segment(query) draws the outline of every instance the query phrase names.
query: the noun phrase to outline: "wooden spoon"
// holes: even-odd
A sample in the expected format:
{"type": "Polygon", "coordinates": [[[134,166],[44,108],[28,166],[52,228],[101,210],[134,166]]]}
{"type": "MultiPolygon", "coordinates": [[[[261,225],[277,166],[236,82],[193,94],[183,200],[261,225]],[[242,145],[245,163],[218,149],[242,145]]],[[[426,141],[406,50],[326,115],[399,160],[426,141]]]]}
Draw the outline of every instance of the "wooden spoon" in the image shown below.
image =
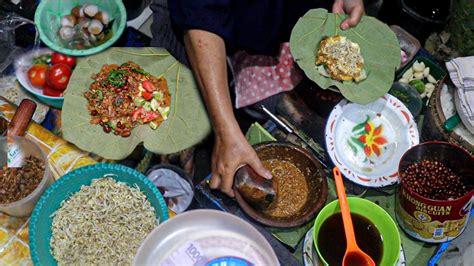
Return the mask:
{"type": "Polygon", "coordinates": [[[352,221],[350,211],[349,204],[348,204],[344,185],[341,174],[338,167],[334,167],[333,172],[335,180],[337,192],[338,197],[342,216],[346,238],[347,246],[342,265],[345,266],[375,266],[375,263],[371,257],[360,249],[357,245],[352,221]]]}

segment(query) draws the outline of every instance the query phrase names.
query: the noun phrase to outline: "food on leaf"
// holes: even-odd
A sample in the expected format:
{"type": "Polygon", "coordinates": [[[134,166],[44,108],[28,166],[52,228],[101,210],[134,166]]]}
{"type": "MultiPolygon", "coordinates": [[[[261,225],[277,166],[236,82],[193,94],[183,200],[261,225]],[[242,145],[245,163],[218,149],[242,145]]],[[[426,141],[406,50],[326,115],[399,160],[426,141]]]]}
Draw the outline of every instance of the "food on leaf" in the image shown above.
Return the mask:
{"type": "Polygon", "coordinates": [[[92,117],[90,123],[101,125],[105,133],[111,133],[125,137],[130,136],[132,129],[141,124],[148,124],[152,129],[156,129],[163,121],[167,119],[170,109],[171,98],[165,77],[154,77],[144,70],[138,65],[130,61],[119,66],[115,64],[104,65],[99,73],[92,75],[94,81],[90,86],[88,91],[84,94],[88,102],[87,108],[92,117]]]}
{"type": "Polygon", "coordinates": [[[156,212],[147,198],[136,185],[132,187],[122,182],[118,182],[110,176],[92,180],[90,185],[84,186],[68,199],[62,202],[60,207],[54,214],[52,224],[52,234],[50,242],[51,252],[59,265],[130,265],[140,245],[145,238],[159,223],[156,217],[156,212]]]}
{"type": "Polygon", "coordinates": [[[344,36],[336,35],[334,36],[328,36],[323,38],[320,43],[319,46],[316,59],[316,64],[321,75],[332,78],[332,79],[342,81],[349,81],[353,80],[357,82],[364,80],[367,76],[365,70],[363,69],[364,65],[364,60],[361,54],[359,45],[344,36]]]}

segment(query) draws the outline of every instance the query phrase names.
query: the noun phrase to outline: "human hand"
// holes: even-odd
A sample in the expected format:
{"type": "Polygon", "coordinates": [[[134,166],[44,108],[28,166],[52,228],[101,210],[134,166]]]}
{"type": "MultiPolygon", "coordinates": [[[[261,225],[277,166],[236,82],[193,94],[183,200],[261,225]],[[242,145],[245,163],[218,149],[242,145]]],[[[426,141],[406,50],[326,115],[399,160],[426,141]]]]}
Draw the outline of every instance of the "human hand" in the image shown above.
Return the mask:
{"type": "Polygon", "coordinates": [[[256,173],[265,178],[270,179],[272,178],[271,172],[264,168],[255,151],[249,144],[241,132],[237,131],[238,132],[220,135],[216,135],[216,139],[212,156],[212,175],[210,183],[210,188],[215,189],[219,188],[223,192],[234,198],[233,185],[234,176],[238,168],[246,164],[250,166],[256,173]]]}
{"type": "Polygon", "coordinates": [[[340,27],[344,30],[348,29],[357,25],[364,14],[364,5],[363,0],[335,0],[332,9],[332,13],[346,14],[350,14],[345,20],[341,22],[340,27]]]}

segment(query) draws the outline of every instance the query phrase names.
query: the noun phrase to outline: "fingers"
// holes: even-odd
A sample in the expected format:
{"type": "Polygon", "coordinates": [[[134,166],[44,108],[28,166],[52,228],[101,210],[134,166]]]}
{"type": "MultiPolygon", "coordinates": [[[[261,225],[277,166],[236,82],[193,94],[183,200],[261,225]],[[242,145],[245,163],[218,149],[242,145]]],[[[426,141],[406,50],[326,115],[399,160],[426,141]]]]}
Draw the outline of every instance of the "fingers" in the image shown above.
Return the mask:
{"type": "Polygon", "coordinates": [[[355,5],[350,11],[350,15],[340,24],[341,29],[345,30],[355,26],[359,23],[364,13],[364,9],[362,5],[355,5]]]}
{"type": "Polygon", "coordinates": [[[220,187],[221,181],[220,175],[216,173],[216,174],[213,173],[211,177],[210,184],[209,182],[209,187],[212,189],[216,189],[220,187]]]}
{"type": "Polygon", "coordinates": [[[227,171],[221,179],[221,183],[220,190],[224,193],[230,196],[230,197],[234,197],[235,196],[233,190],[233,181],[234,179],[233,172],[227,171]]]}
{"type": "Polygon", "coordinates": [[[271,179],[272,177],[272,176],[271,172],[264,167],[259,158],[255,155],[252,158],[252,159],[247,162],[250,166],[258,175],[263,177],[267,179],[271,179]]]}
{"type": "Polygon", "coordinates": [[[332,7],[332,13],[336,13],[343,14],[345,13],[343,7],[343,1],[341,0],[337,0],[335,1],[334,2],[334,3],[332,7]]]}

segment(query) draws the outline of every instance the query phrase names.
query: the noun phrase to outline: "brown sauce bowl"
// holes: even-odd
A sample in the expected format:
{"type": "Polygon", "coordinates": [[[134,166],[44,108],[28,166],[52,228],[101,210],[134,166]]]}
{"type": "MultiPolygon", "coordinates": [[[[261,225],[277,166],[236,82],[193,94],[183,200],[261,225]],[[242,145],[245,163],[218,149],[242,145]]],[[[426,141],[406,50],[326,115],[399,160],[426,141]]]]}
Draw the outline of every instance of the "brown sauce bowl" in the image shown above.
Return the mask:
{"type": "MultiPolygon", "coordinates": [[[[258,156],[262,161],[274,159],[287,161],[295,165],[303,174],[307,182],[309,190],[307,200],[299,212],[288,217],[274,217],[264,213],[254,208],[248,203],[244,199],[237,189],[234,188],[235,197],[238,204],[246,214],[255,220],[265,225],[273,227],[284,228],[296,227],[304,224],[312,220],[325,204],[328,194],[327,177],[323,167],[318,161],[313,154],[304,148],[287,142],[265,142],[252,146],[256,151],[258,156]]],[[[294,192],[299,194],[299,191],[294,192]]]]}

